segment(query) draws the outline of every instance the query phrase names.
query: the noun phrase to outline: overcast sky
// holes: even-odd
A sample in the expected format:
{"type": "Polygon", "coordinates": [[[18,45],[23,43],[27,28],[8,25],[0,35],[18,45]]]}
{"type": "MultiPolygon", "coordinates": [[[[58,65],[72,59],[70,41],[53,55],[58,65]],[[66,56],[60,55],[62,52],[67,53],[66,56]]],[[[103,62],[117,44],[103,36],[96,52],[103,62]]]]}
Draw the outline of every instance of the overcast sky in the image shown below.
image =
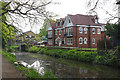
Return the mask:
{"type": "MultiPolygon", "coordinates": [[[[61,4],[51,4],[47,6],[47,9],[52,12],[60,16],[56,17],[56,19],[59,18],[57,19],[62,18],[66,18],[64,17],[68,15],[66,14],[74,14],[72,15],[77,14],[86,14],[84,15],[88,14],[86,12],[88,11],[88,7],[86,7],[86,0],[53,0],[53,2],[58,2],[61,4]]],[[[99,9],[98,7],[97,14],[98,12],[99,22],[102,23],[106,23],[106,18],[111,16],[107,15],[105,11],[107,11],[114,15],[116,15],[116,12],[112,9],[114,9],[113,6],[114,8],[113,3],[116,1],[114,0],[109,0],[109,3],[108,4],[104,4],[103,6],[103,4],[99,4],[99,7],[101,7],[102,5],[103,9],[99,9]]],[[[32,31],[36,32],[34,33],[39,33],[39,29],[43,26],[39,24],[34,26],[36,27],[31,29],[33,30],[32,31]]],[[[25,31],[28,30],[30,30],[30,28],[26,28],[25,31]]],[[[103,0],[99,0],[101,1],[103,0]]]]}

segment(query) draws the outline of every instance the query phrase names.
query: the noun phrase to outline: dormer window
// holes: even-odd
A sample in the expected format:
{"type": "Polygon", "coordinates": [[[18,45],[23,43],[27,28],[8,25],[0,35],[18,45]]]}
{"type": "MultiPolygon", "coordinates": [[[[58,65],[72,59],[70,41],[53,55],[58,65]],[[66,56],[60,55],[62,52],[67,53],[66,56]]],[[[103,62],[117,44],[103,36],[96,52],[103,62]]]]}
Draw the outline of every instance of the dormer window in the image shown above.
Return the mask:
{"type": "Polygon", "coordinates": [[[62,21],[60,19],[60,26],[62,26],[62,21]]]}
{"type": "Polygon", "coordinates": [[[70,23],[71,23],[70,19],[69,22],[70,23]]]}
{"type": "Polygon", "coordinates": [[[95,20],[95,24],[98,24],[98,20],[96,18],[95,20]]]}

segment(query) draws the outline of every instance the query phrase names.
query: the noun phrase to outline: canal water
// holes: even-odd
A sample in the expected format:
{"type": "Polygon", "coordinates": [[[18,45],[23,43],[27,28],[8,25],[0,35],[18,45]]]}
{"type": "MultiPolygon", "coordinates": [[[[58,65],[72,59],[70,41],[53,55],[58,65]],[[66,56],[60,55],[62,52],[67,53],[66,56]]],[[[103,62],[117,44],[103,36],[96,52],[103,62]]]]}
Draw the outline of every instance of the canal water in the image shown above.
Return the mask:
{"type": "Polygon", "coordinates": [[[34,66],[38,72],[42,71],[43,73],[43,69],[46,70],[48,70],[52,72],[56,77],[61,78],[120,78],[120,68],[114,68],[106,66],[100,65],[95,65],[87,63],[80,62],[76,61],[68,60],[60,58],[56,58],[44,55],[32,53],[23,52],[19,52],[15,54],[17,59],[17,60],[22,61],[26,63],[30,66],[34,66]]]}

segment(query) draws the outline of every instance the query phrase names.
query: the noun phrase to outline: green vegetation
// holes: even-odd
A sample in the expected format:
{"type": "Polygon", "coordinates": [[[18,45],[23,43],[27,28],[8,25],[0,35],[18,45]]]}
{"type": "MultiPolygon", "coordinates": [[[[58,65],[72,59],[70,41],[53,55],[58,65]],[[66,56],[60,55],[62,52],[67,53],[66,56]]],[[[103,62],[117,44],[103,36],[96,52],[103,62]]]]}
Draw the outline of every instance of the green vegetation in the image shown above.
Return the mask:
{"type": "Polygon", "coordinates": [[[97,48],[78,48],[81,50],[97,50],[97,48]]]}
{"type": "Polygon", "coordinates": [[[6,51],[11,52],[13,52],[18,51],[19,47],[18,45],[14,46],[8,46],[4,47],[6,48],[6,51]]]}
{"type": "Polygon", "coordinates": [[[118,60],[120,53],[119,54],[120,49],[119,49],[120,47],[114,51],[112,50],[110,50],[107,52],[103,50],[102,51],[94,52],[81,51],[77,51],[76,49],[71,50],[63,49],[53,49],[45,48],[34,46],[30,48],[29,47],[29,52],[32,52],[40,54],[44,54],[46,55],[55,57],[68,59],[73,60],[81,61],[85,62],[89,62],[103,65],[118,66],[120,66],[120,64],[118,60]]]}
{"type": "Polygon", "coordinates": [[[31,48],[27,51],[31,52],[35,52],[36,54],[36,52],[40,54],[43,54],[56,57],[62,58],[75,60],[80,61],[93,62],[97,54],[97,52],[92,52],[78,51],[76,49],[70,50],[63,49],[65,50],[57,49],[52,49],[44,48],[33,46],[34,47],[29,47],[31,48]]]}
{"type": "Polygon", "coordinates": [[[2,48],[5,48],[5,46],[11,44],[14,38],[15,32],[17,32],[17,31],[14,26],[10,25],[7,25],[6,20],[7,22],[6,15],[7,15],[9,14],[4,12],[7,12],[4,10],[7,10],[11,8],[8,6],[4,6],[7,5],[7,2],[2,2],[0,1],[1,8],[0,13],[0,14],[4,13],[6,14],[2,14],[4,15],[0,16],[0,19],[2,23],[0,23],[2,25],[0,26],[2,29],[1,33],[2,35],[2,48]],[[3,9],[2,10],[2,8],[3,8],[3,9]]]}
{"type": "MultiPolygon", "coordinates": [[[[58,80],[57,79],[53,74],[53,73],[49,71],[45,71],[45,75],[43,75],[43,76],[39,74],[39,73],[34,70],[36,69],[24,67],[21,65],[15,65],[16,67],[19,71],[24,73],[24,74],[28,80],[34,80],[32,79],[37,80],[46,78],[50,78],[50,80],[54,78],[54,79],[58,80]]],[[[9,62],[13,63],[17,61],[16,58],[16,56],[5,51],[1,51],[3,52],[0,52],[5,58],[7,58],[9,62]]]]}

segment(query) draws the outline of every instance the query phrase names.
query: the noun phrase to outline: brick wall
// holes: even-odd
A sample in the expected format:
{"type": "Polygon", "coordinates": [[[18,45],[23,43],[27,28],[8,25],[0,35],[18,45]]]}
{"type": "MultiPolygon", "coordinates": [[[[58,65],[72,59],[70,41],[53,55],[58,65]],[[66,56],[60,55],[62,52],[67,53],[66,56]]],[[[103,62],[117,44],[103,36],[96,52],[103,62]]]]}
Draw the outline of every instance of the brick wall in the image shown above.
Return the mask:
{"type": "Polygon", "coordinates": [[[81,26],[72,26],[73,34],[73,36],[68,38],[72,38],[73,40],[73,44],[71,45],[67,45],[67,41],[68,37],[65,37],[64,36],[64,34],[66,32],[66,29],[71,27],[67,27],[65,28],[65,32],[64,31],[64,29],[61,29],[61,35],[59,35],[59,30],[57,30],[57,35],[55,35],[55,30],[52,30],[52,34],[53,38],[52,36],[53,44],[54,45],[48,45],[47,43],[47,46],[59,46],[59,42],[58,41],[56,45],[55,43],[55,40],[59,37],[60,38],[62,42],[60,43],[62,43],[61,46],[70,47],[75,47],[88,48],[88,47],[95,48],[97,47],[97,40],[101,39],[102,37],[103,39],[104,34],[102,31],[101,34],[97,34],[97,29],[99,28],[95,28],[95,34],[92,33],[92,29],[94,29],[90,27],[89,30],[87,26],[87,34],[84,33],[84,28],[86,27],[82,27],[83,29],[83,33],[80,33],[79,31],[79,27],[81,26]],[[82,37],[83,41],[83,43],[81,44],[79,44],[79,38],[82,37]],[[84,44],[84,38],[87,38],[87,44],[84,44]],[[95,38],[95,44],[93,44],[92,40],[93,42],[93,38],[95,38]],[[65,38],[65,45],[64,43],[64,39],[65,38]],[[90,29],[90,33],[89,31],[90,29]]]}

